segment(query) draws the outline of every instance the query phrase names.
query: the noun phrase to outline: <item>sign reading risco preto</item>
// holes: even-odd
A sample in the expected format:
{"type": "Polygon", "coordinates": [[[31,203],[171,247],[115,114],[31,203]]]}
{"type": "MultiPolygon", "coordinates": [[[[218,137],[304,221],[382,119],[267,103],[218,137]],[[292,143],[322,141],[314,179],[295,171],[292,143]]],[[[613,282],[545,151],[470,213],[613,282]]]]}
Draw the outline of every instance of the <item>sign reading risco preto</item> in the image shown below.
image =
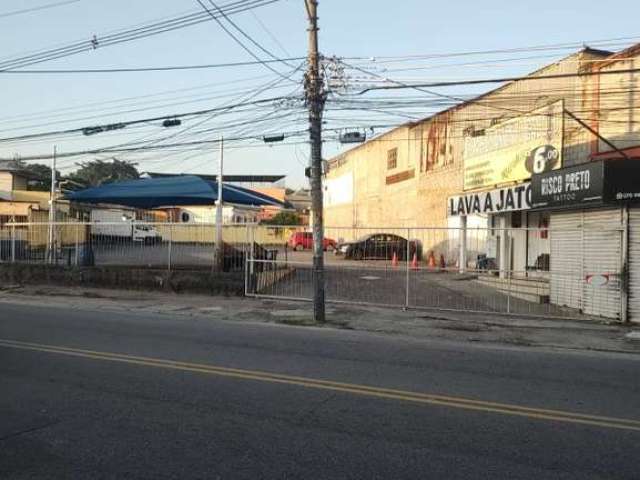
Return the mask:
{"type": "Polygon", "coordinates": [[[483,192],[477,192],[449,198],[448,208],[450,216],[463,216],[477,214],[489,214],[521,210],[526,210],[531,208],[531,190],[530,183],[524,183],[519,185],[483,192]]]}
{"type": "Polygon", "coordinates": [[[532,208],[549,207],[564,207],[579,204],[597,204],[603,202],[603,187],[604,183],[603,162],[594,162],[534,176],[532,180],[532,208]]]}

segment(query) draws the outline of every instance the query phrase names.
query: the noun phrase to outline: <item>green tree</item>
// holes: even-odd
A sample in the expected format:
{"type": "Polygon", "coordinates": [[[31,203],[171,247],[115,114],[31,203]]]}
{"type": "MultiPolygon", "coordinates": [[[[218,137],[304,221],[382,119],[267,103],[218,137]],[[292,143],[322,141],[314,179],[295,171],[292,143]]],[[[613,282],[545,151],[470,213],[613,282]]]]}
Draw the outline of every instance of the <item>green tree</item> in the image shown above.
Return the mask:
{"type": "Polygon", "coordinates": [[[94,187],[113,182],[126,180],[139,179],[139,173],[135,165],[131,163],[113,158],[112,161],[94,160],[80,163],[79,168],[68,176],[69,179],[79,184],[85,185],[87,187],[94,187]]]}
{"type": "Polygon", "coordinates": [[[301,220],[298,214],[294,212],[285,211],[281,211],[273,217],[271,219],[263,221],[262,223],[271,225],[290,226],[296,226],[301,224],[301,220]]]}
{"type": "MultiPolygon", "coordinates": [[[[48,165],[33,163],[35,164],[28,163],[18,159],[15,162],[15,166],[19,169],[29,174],[30,178],[28,180],[28,189],[36,191],[49,191],[51,187],[51,169],[48,165]]],[[[61,172],[57,171],[58,179],[61,172]]]]}

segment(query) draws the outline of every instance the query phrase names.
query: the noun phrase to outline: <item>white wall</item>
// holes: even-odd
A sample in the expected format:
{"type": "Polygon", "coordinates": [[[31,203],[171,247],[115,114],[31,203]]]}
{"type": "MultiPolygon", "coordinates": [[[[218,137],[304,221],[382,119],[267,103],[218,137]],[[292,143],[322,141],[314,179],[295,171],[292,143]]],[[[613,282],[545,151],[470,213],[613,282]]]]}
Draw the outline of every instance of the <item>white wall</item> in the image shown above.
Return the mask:
{"type": "Polygon", "coordinates": [[[336,178],[327,178],[324,183],[325,187],[324,198],[324,202],[325,206],[334,206],[353,203],[353,174],[350,172],[336,178]]]}

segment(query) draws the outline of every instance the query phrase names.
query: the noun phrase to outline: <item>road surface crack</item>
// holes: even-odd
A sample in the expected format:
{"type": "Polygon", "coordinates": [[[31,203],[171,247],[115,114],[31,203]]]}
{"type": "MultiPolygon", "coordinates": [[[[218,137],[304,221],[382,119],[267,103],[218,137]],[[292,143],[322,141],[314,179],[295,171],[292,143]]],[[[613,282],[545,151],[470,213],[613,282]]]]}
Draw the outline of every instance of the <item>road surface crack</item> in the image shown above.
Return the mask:
{"type": "Polygon", "coordinates": [[[60,421],[56,420],[39,426],[26,429],[6,435],[0,438],[0,442],[20,436],[35,432],[41,430],[51,427],[60,423],[60,421]]]}

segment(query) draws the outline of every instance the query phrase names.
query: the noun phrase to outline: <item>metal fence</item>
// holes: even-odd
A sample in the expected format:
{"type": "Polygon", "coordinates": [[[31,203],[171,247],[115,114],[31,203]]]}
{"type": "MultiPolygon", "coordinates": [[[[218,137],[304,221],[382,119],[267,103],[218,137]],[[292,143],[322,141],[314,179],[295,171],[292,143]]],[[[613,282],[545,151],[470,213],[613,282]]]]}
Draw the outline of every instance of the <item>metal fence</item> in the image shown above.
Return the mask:
{"type": "MultiPolygon", "coordinates": [[[[623,230],[574,231],[526,228],[510,229],[498,228],[372,228],[327,228],[325,234],[325,266],[326,298],[328,302],[361,304],[409,308],[566,318],[602,317],[617,320],[622,319],[624,314],[623,230]],[[579,233],[581,245],[570,243],[571,238],[579,233]]],[[[277,256],[272,260],[249,258],[247,294],[251,296],[304,300],[311,300],[313,279],[312,258],[309,241],[300,236],[311,235],[301,229],[293,240],[279,248],[277,256]]]]}
{"type": "MultiPolygon", "coordinates": [[[[408,308],[481,312],[505,314],[579,318],[587,316],[623,319],[625,311],[626,270],[624,264],[623,230],[584,230],[459,228],[325,228],[326,299],[330,302],[375,305],[408,308]]],[[[62,222],[58,223],[8,223],[0,226],[0,263],[36,263],[70,267],[131,267],[168,269],[213,269],[215,265],[215,224],[120,222],[62,222]]],[[[311,233],[304,228],[238,224],[223,226],[224,270],[244,274],[246,296],[301,300],[311,300],[313,279],[311,233]]]]}
{"type": "MultiPolygon", "coordinates": [[[[55,223],[10,223],[0,226],[0,262],[36,263],[70,267],[131,267],[171,269],[213,269],[215,262],[215,224],[185,224],[134,222],[59,222],[55,223]]],[[[223,232],[224,270],[244,271],[249,248],[247,225],[224,225],[223,232]]]]}

